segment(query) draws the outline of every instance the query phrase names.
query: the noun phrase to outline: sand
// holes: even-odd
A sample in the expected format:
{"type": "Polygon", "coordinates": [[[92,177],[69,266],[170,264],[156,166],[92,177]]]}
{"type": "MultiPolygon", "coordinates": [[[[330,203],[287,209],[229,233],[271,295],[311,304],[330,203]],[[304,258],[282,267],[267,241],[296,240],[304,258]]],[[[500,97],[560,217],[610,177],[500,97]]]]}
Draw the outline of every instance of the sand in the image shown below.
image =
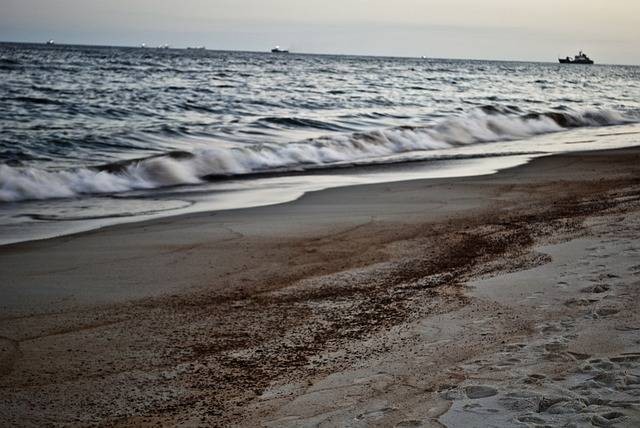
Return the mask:
{"type": "Polygon", "coordinates": [[[637,313],[640,278],[640,197],[639,148],[546,157],[491,176],[414,181],[333,189],[308,194],[294,202],[268,207],[192,215],[114,227],[66,237],[0,247],[0,421],[2,425],[102,425],[371,426],[502,426],[548,424],[637,426],[640,422],[640,317],[637,313]]]}

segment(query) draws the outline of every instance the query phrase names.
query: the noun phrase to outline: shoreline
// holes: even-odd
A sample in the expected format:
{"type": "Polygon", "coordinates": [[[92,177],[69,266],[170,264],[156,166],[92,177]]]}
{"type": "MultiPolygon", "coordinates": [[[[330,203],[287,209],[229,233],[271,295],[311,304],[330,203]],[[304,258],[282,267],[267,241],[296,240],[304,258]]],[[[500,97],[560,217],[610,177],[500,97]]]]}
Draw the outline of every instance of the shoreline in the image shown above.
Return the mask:
{"type": "MultiPolygon", "coordinates": [[[[126,426],[159,424],[281,426],[321,422],[384,426],[413,422],[428,426],[460,426],[469,421],[468,404],[490,411],[504,405],[497,397],[528,401],[539,410],[546,389],[567,389],[589,360],[594,377],[605,359],[623,370],[624,356],[639,353],[635,310],[634,225],[640,214],[639,148],[633,148],[552,155],[487,176],[407,181],[335,188],[307,194],[292,202],[256,208],[193,214],[115,226],[74,235],[0,247],[0,276],[13,280],[0,286],[3,304],[0,328],[0,396],[7,405],[0,412],[5,423],[66,423],[126,426]],[[527,398],[500,379],[519,381],[534,373],[527,398]],[[541,302],[531,305],[511,287],[519,281],[541,302]],[[585,291],[589,274],[609,288],[585,291]],[[615,335],[595,334],[613,326],[630,327],[615,335]],[[582,264],[583,257],[598,253],[602,258],[582,264]],[[70,396],[84,397],[76,406],[67,403],[70,396]]],[[[558,414],[636,421],[637,413],[610,403],[586,404],[570,391],[535,416],[551,423],[558,414]],[[553,406],[574,412],[544,412],[553,406]]],[[[510,418],[534,417],[511,409],[510,418]]]]}
{"type": "MultiPolygon", "coordinates": [[[[184,202],[189,207],[157,211],[146,214],[137,214],[109,217],[88,217],[76,220],[49,220],[47,227],[54,232],[41,232],[42,237],[23,237],[16,241],[0,242],[0,247],[25,243],[54,239],[134,224],[161,222],[166,219],[201,215],[259,208],[292,203],[307,194],[341,188],[421,180],[453,180],[462,178],[488,176],[503,170],[523,165],[538,157],[542,157],[548,155],[539,153],[525,154],[517,153],[488,158],[477,158],[437,160],[411,160],[396,163],[349,167],[330,170],[306,171],[301,174],[259,177],[263,180],[277,180],[281,182],[257,190],[248,199],[241,194],[253,191],[241,188],[229,191],[210,188],[215,183],[201,183],[202,189],[194,188],[198,194],[210,194],[209,199],[215,198],[222,199],[222,202],[208,202],[206,195],[202,201],[194,202],[187,197],[184,202]],[[294,180],[299,178],[306,178],[308,183],[292,186],[287,180],[294,180]],[[75,228],[61,228],[68,223],[75,223],[75,228]],[[288,189],[279,191],[282,195],[273,195],[281,186],[288,189]],[[432,169],[424,168],[433,165],[439,166],[432,169]],[[220,208],[221,204],[231,208],[220,208]]],[[[160,192],[166,191],[171,194],[172,187],[155,189],[160,192]]],[[[27,223],[16,227],[23,229],[33,226],[27,223]]],[[[174,188],[178,190],[189,186],[178,186],[174,188]]],[[[145,198],[153,198],[152,193],[145,198]]],[[[252,183],[248,178],[245,183],[252,183]]],[[[40,202],[37,200],[25,202],[40,202]]]]}
{"type": "Polygon", "coordinates": [[[608,127],[583,128],[540,134],[525,140],[510,140],[473,144],[460,148],[455,155],[445,151],[430,159],[420,151],[377,163],[343,165],[328,169],[320,168],[292,174],[268,173],[237,177],[233,179],[165,187],[154,187],[150,190],[131,190],[115,193],[77,194],[78,198],[47,198],[5,203],[0,215],[0,245],[57,237],[122,224],[179,216],[185,214],[257,207],[289,202],[306,193],[338,187],[410,180],[465,177],[486,175],[526,163],[533,159],[550,155],[632,147],[637,146],[638,124],[625,124],[608,127]],[[527,152],[522,150],[523,141],[539,149],[527,152]]]}
{"type": "MultiPolygon", "coordinates": [[[[433,171],[422,171],[414,172],[409,168],[419,165],[442,161],[436,160],[419,160],[397,163],[355,167],[364,173],[386,175],[381,171],[387,168],[395,171],[399,178],[373,179],[369,182],[350,184],[346,181],[342,183],[327,184],[316,189],[307,190],[303,187],[293,192],[290,196],[282,197],[282,201],[271,200],[267,197],[253,205],[243,206],[241,202],[237,203],[238,207],[226,208],[206,207],[211,204],[204,203],[204,207],[196,208],[177,209],[178,213],[156,214],[146,214],[96,218],[87,217],[76,222],[87,224],[79,224],[73,229],[62,229],[58,232],[45,233],[44,237],[21,238],[13,242],[0,243],[0,248],[17,245],[81,235],[117,227],[124,227],[131,225],[161,223],[168,219],[188,218],[192,216],[207,216],[213,213],[235,212],[241,210],[249,210],[294,203],[308,194],[343,188],[382,185],[389,183],[420,181],[427,181],[442,185],[444,180],[453,182],[457,180],[489,176],[513,169],[525,166],[536,159],[541,158],[586,153],[613,152],[620,150],[634,149],[635,146],[603,150],[599,149],[574,152],[520,154],[506,154],[502,156],[490,159],[495,161],[510,160],[513,165],[508,164],[482,165],[484,158],[452,159],[454,164],[444,168],[444,172],[439,174],[433,171]],[[472,172],[451,172],[463,167],[455,166],[455,162],[479,162],[478,166],[470,167],[472,172]],[[90,222],[98,222],[91,226],[90,222]],[[524,158],[524,160],[515,160],[519,158],[524,158]]],[[[48,222],[53,226],[76,221],[63,220],[57,221],[53,220],[48,222]]],[[[318,175],[322,176],[327,173],[318,171],[318,175]]],[[[295,178],[295,176],[282,176],[286,178],[295,178]]],[[[393,171],[387,175],[394,175],[393,171]]],[[[353,177],[359,177],[358,173],[353,177]]],[[[188,204],[194,205],[193,201],[188,204]]]]}

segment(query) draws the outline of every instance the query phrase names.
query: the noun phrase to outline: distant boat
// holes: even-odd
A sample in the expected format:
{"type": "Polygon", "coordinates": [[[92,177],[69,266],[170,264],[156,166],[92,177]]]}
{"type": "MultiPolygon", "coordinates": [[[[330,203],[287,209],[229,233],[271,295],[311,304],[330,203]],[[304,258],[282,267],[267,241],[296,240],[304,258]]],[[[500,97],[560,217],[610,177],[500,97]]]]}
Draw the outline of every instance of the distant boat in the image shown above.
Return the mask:
{"type": "Polygon", "coordinates": [[[205,47],[203,46],[198,46],[196,47],[188,47],[185,49],[190,50],[205,50],[205,47]]]}
{"type": "Polygon", "coordinates": [[[162,45],[157,48],[159,49],[170,49],[170,46],[167,44],[163,45],[162,45]]]}
{"type": "Polygon", "coordinates": [[[140,48],[146,48],[146,43],[141,43],[140,46],[140,48]]]}
{"type": "Polygon", "coordinates": [[[580,51],[578,55],[575,55],[573,59],[567,56],[566,58],[559,58],[559,62],[563,64],[594,64],[594,61],[589,58],[586,54],[581,51],[580,51]]]}
{"type": "Polygon", "coordinates": [[[289,53],[289,50],[286,50],[282,49],[278,46],[277,46],[272,49],[271,50],[272,53],[289,53]]]}
{"type": "Polygon", "coordinates": [[[55,43],[53,39],[51,39],[47,41],[46,44],[47,45],[54,45],[55,43]]]}

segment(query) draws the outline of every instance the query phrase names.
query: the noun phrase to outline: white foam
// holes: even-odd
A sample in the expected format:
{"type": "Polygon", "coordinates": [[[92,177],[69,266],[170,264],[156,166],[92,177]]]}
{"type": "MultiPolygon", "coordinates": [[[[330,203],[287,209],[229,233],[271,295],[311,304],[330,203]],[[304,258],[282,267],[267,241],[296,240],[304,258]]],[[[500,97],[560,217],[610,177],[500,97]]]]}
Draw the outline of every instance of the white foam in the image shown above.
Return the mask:
{"type": "MultiPolygon", "coordinates": [[[[140,189],[148,189],[176,185],[200,183],[205,176],[225,175],[229,176],[274,171],[289,171],[331,167],[337,164],[374,162],[378,159],[405,153],[450,148],[478,143],[515,140],[545,133],[557,132],[564,129],[553,119],[545,115],[521,116],[502,114],[488,114],[481,111],[476,111],[469,115],[447,119],[431,127],[415,128],[397,128],[367,133],[328,137],[286,144],[265,144],[234,147],[199,149],[192,156],[178,159],[167,156],[151,158],[130,164],[117,172],[101,171],[89,168],[82,168],[60,171],[52,171],[30,167],[13,167],[0,164],[0,201],[16,201],[32,199],[65,198],[86,194],[114,193],[140,189]]],[[[597,126],[627,123],[634,120],[618,112],[602,110],[562,113],[574,126],[597,126]]]]}

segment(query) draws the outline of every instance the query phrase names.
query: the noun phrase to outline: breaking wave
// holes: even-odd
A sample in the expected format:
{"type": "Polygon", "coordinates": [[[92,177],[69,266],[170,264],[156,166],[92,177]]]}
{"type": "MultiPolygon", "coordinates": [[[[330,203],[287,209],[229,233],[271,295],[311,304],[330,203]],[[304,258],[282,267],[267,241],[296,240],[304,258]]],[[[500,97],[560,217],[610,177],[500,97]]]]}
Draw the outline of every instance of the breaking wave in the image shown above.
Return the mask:
{"type": "Polygon", "coordinates": [[[574,127],[603,126],[639,122],[640,117],[609,110],[596,110],[577,112],[522,113],[516,108],[487,106],[464,116],[449,118],[430,126],[395,128],[365,133],[357,133],[326,137],[285,144],[272,143],[220,148],[210,148],[189,152],[173,152],[158,156],[95,167],[86,167],[57,171],[28,167],[0,165],[0,201],[17,201],[33,199],[67,198],[85,194],[101,194],[200,183],[209,179],[275,172],[290,172],[335,167],[339,165],[378,163],[396,155],[456,147],[480,143],[515,140],[574,127]]]}

